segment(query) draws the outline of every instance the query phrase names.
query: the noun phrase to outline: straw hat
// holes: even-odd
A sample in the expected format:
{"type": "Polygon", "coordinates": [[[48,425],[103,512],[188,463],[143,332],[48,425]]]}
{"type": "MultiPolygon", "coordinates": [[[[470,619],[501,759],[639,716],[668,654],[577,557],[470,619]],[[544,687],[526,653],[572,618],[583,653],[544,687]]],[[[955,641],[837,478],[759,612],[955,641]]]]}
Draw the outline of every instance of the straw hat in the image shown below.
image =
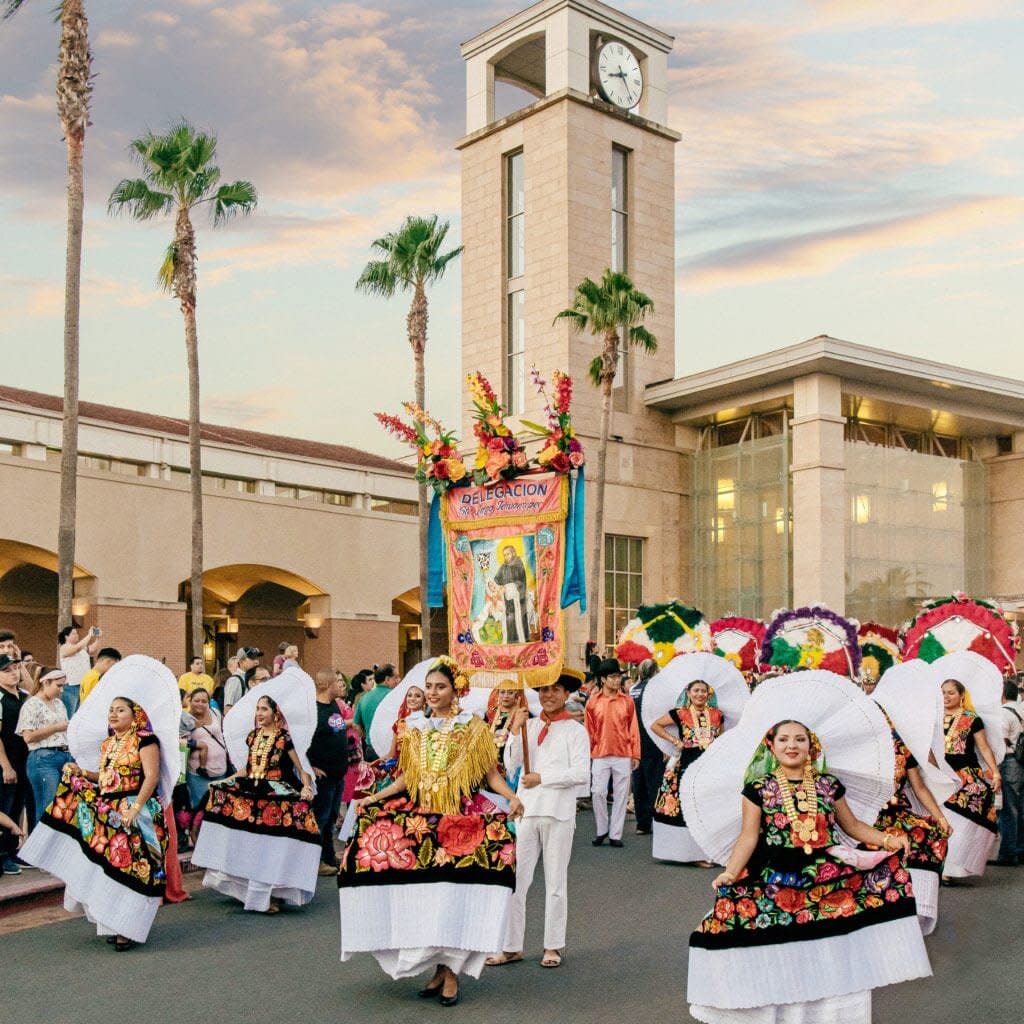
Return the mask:
{"type": "Polygon", "coordinates": [[[166,665],[146,655],[137,654],[128,656],[114,665],[104,674],[70,721],[67,729],[69,751],[79,765],[88,771],[97,771],[99,767],[100,746],[109,733],[108,713],[111,702],[118,697],[126,698],[143,709],[159,742],[161,759],[161,775],[158,791],[160,802],[165,805],[169,803],[180,771],[179,732],[181,701],[176,678],[166,665]]]}
{"type": "Polygon", "coordinates": [[[679,697],[691,683],[703,679],[713,690],[717,705],[724,717],[723,729],[729,729],[736,725],[749,697],[749,691],[741,672],[727,659],[706,652],[696,652],[677,656],[652,678],[644,690],[641,707],[641,721],[654,743],[669,757],[679,754],[674,746],[652,732],[651,725],[676,706],[679,697]]]}
{"type": "Polygon", "coordinates": [[[799,721],[816,734],[822,745],[828,771],[836,775],[846,787],[846,797],[852,812],[860,819],[871,824],[891,796],[895,759],[889,726],[879,707],[847,678],[822,670],[804,670],[763,681],[747,702],[738,725],[716,741],[684,774],[681,790],[684,817],[695,841],[710,859],[725,864],[741,831],[742,815],[741,793],[746,768],[770,727],[787,718],[799,721]]]}

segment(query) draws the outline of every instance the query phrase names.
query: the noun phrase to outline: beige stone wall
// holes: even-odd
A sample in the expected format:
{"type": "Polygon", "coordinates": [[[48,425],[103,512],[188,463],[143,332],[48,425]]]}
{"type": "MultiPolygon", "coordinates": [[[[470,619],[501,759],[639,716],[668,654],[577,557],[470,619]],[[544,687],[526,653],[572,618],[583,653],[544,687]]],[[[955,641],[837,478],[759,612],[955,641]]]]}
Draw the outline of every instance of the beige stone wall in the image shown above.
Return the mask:
{"type": "MultiPolygon", "coordinates": [[[[568,369],[575,381],[575,422],[595,471],[601,395],[587,379],[587,367],[600,348],[592,336],[573,334],[567,322],[552,324],[557,313],[571,304],[575,287],[585,277],[599,279],[611,261],[611,185],[613,144],[630,150],[628,268],[636,286],[654,299],[655,312],[646,325],[660,342],[656,356],[630,355],[627,395],[617,401],[610,433],[628,440],[609,444],[606,532],[645,537],[645,597],[685,596],[689,584],[688,467],[675,445],[674,427],[665,415],[645,409],[642,396],[646,384],[674,376],[674,204],[673,141],[666,136],[568,97],[540,105],[463,146],[463,367],[483,370],[502,395],[509,393],[504,366],[506,293],[504,155],[522,148],[525,172],[525,272],[519,285],[525,290],[527,368],[534,363],[546,379],[555,368],[568,369]]],[[[587,638],[585,621],[572,609],[566,615],[574,661],[587,638]]],[[[593,490],[588,501],[587,571],[594,565],[593,490]]],[[[527,387],[526,419],[541,420],[541,403],[527,387]]],[[[473,428],[466,403],[462,436],[470,440],[473,428]]]]}
{"type": "MultiPolygon", "coordinates": [[[[411,517],[324,506],[305,506],[293,501],[249,495],[207,494],[205,501],[205,561],[208,569],[235,564],[278,567],[309,580],[328,595],[322,612],[343,625],[327,632],[331,643],[312,646],[317,657],[351,672],[365,656],[372,662],[398,656],[398,621],[392,614],[393,599],[417,584],[416,521],[411,517]]],[[[177,673],[185,669],[185,611],[178,602],[180,585],[189,574],[189,499],[186,480],[163,481],[84,471],[80,473],[76,562],[94,577],[84,588],[89,606],[83,617],[86,625],[100,624],[107,640],[123,652],[142,651],[165,659],[177,673]]],[[[52,551],[57,530],[58,465],[0,457],[0,487],[8,498],[0,508],[0,541],[9,540],[52,551]]],[[[51,656],[53,644],[42,640],[55,629],[49,616],[31,616],[13,609],[9,620],[0,611],[0,628],[8,621],[36,647],[41,661],[51,656]]],[[[257,644],[272,657],[278,642],[295,634],[305,648],[301,624],[274,621],[265,627],[254,624],[238,641],[257,644]]]]}

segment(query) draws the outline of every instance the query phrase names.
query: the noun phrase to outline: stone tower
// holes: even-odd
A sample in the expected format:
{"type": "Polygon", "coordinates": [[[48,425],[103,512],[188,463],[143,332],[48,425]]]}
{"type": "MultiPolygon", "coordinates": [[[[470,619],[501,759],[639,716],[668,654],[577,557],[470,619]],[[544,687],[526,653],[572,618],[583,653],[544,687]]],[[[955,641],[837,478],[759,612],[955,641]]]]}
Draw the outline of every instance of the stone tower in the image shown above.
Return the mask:
{"type": "MultiPolygon", "coordinates": [[[[608,267],[625,271],[654,302],[656,312],[646,323],[659,342],[657,355],[626,354],[617,381],[608,462],[605,534],[629,539],[605,569],[610,592],[601,601],[619,623],[623,609],[644,599],[682,591],[690,541],[681,532],[685,470],[670,419],[644,405],[645,386],[674,376],[674,147],[680,136],[667,126],[668,90],[667,58],[673,37],[595,0],[542,0],[462,44],[466,73],[466,136],[457,144],[462,156],[462,364],[466,373],[478,369],[488,376],[512,413],[536,420],[542,407],[528,379],[532,364],[548,379],[554,368],[568,369],[575,381],[575,422],[594,465],[601,396],[587,378],[587,367],[599,350],[596,338],[572,333],[566,321],[553,326],[554,316],[571,303],[575,287],[585,277],[598,279],[608,267]],[[513,83],[537,98],[511,115],[495,120],[495,82],[513,83]]],[[[574,611],[568,614],[573,655],[582,652],[585,622],[574,611]]],[[[472,438],[472,422],[466,410],[462,437],[472,438]]],[[[588,576],[594,558],[594,537],[587,542],[588,576]]],[[[612,642],[613,618],[608,619],[606,642],[612,642]]]]}

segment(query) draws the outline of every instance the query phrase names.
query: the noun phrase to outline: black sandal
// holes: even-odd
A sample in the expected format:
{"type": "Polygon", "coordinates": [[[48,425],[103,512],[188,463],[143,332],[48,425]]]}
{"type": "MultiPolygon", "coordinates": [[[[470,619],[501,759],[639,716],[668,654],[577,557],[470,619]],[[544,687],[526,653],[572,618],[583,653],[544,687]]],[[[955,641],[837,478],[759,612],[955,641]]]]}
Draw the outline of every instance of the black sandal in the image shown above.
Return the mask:
{"type": "Polygon", "coordinates": [[[114,947],[117,952],[123,952],[129,950],[138,944],[135,941],[121,936],[116,936],[114,940],[114,947]]]}

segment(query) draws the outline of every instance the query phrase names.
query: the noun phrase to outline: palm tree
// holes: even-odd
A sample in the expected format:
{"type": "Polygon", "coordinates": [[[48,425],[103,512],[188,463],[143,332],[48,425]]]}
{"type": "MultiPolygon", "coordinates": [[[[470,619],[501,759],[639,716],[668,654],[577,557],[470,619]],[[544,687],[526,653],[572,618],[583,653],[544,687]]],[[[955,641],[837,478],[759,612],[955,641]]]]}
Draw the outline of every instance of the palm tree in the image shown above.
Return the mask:
{"type": "Polygon", "coordinates": [[[600,284],[587,277],[576,287],[572,307],[561,311],[554,320],[569,319],[575,332],[588,332],[598,338],[602,346],[600,355],[595,356],[589,367],[590,380],[601,389],[601,417],[595,488],[595,542],[590,584],[588,629],[590,638],[602,644],[602,621],[598,601],[603,568],[604,540],[604,508],[607,453],[611,422],[613,385],[618,366],[620,339],[624,331],[629,344],[650,355],[657,351],[657,340],[641,323],[654,310],[653,300],[635,288],[629,277],[622,273],[606,270],[600,284]]]}
{"type": "Polygon", "coordinates": [[[132,141],[130,148],[144,175],[140,178],[121,180],[108,199],[108,213],[124,213],[141,222],[162,214],[174,215],[174,236],[157,275],[161,287],[177,299],[184,319],[189,399],[189,440],[191,500],[191,563],[190,582],[192,655],[201,652],[203,641],[202,600],[203,554],[203,521],[198,345],[196,314],[197,290],[195,234],[190,213],[207,204],[215,228],[237,214],[249,214],[256,208],[257,196],[254,186],[246,180],[219,185],[221,171],[214,163],[217,141],[215,135],[198,132],[184,119],[161,135],[148,134],[132,141]]]}
{"type": "MultiPolygon", "coordinates": [[[[92,90],[92,56],[88,40],[88,26],[83,0],[63,0],[57,9],[61,28],[57,82],[57,108],[63,131],[67,157],[67,221],[65,275],[64,354],[64,390],[57,548],[58,562],[58,626],[71,624],[74,578],[78,442],[80,289],[84,196],[84,178],[83,173],[85,134],[89,123],[89,107],[92,90]]],[[[3,18],[8,19],[23,6],[25,0],[2,0],[3,18]]]]}
{"type": "MultiPolygon", "coordinates": [[[[390,298],[398,291],[412,291],[412,300],[406,319],[408,339],[414,355],[415,375],[414,380],[415,402],[421,409],[425,408],[425,372],[424,357],[427,338],[428,312],[426,288],[442,278],[449,263],[462,253],[463,246],[441,253],[450,226],[448,221],[440,222],[436,214],[428,218],[408,216],[399,229],[373,241],[371,249],[377,257],[367,263],[356,283],[357,290],[390,298]]],[[[428,567],[427,558],[428,518],[429,510],[425,483],[419,489],[419,584],[421,611],[422,654],[425,658],[430,652],[430,611],[426,600],[428,567]]]]}

